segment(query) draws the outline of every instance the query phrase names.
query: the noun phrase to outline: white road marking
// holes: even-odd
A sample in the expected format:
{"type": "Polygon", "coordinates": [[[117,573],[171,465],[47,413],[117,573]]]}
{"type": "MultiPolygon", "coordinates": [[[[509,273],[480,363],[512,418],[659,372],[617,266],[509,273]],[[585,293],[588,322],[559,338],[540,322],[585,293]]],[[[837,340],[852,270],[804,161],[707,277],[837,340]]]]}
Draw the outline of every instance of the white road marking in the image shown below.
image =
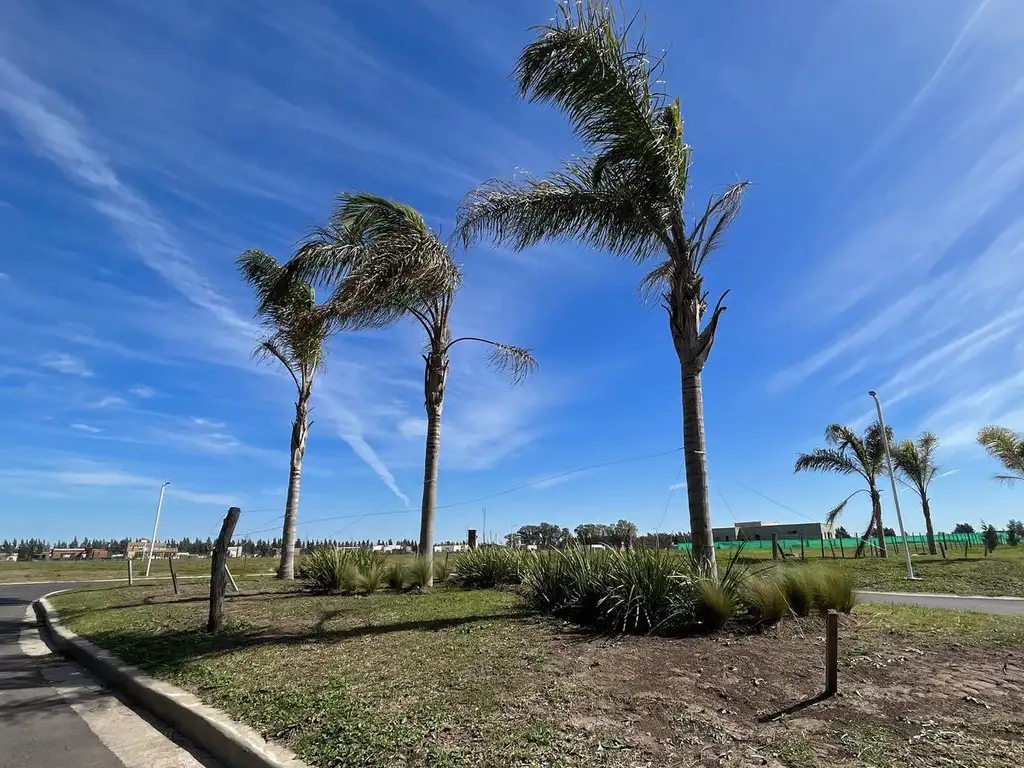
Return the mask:
{"type": "MultiPolygon", "coordinates": [[[[79,666],[72,663],[58,663],[40,669],[41,674],[89,728],[126,768],[201,768],[215,765],[211,759],[201,763],[189,752],[168,738],[168,731],[155,726],[127,707],[79,666]]],[[[38,658],[51,655],[51,650],[41,638],[37,629],[34,610],[30,607],[26,613],[19,640],[22,651],[27,655],[38,658]]]]}

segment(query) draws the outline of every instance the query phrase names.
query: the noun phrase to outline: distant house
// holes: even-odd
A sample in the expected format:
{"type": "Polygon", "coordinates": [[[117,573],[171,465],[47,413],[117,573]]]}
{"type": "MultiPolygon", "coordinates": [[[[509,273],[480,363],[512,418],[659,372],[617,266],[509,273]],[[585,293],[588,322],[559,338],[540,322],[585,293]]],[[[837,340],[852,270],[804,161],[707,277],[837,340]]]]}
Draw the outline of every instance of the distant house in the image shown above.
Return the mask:
{"type": "Polygon", "coordinates": [[[372,547],[372,551],[383,552],[403,552],[406,548],[400,544],[377,544],[372,547]]]}
{"type": "Polygon", "coordinates": [[[48,553],[44,553],[44,558],[52,560],[62,560],[85,559],[87,550],[84,548],[54,548],[48,553]]]}
{"type": "Polygon", "coordinates": [[[9,553],[11,554],[4,553],[0,553],[0,562],[15,562],[19,559],[17,553],[9,553]]]}
{"type": "Polygon", "coordinates": [[[713,537],[715,542],[759,541],[770,541],[774,533],[780,540],[789,539],[834,539],[834,526],[828,523],[816,522],[783,523],[755,521],[737,522],[728,527],[713,528],[713,537]]]}
{"type": "Polygon", "coordinates": [[[462,543],[457,544],[434,544],[434,553],[453,553],[468,550],[468,544],[462,543]]]}
{"type": "Polygon", "coordinates": [[[243,557],[243,547],[240,545],[237,546],[231,546],[227,547],[227,557],[243,557]]]}

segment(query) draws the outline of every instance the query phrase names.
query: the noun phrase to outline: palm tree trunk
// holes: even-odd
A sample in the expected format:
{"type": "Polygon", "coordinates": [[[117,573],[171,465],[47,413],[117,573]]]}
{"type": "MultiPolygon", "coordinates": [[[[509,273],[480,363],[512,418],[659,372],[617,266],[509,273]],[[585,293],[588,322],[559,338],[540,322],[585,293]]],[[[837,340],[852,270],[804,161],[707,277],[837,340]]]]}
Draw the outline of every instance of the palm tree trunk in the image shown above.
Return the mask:
{"type": "Polygon", "coordinates": [[[428,418],[426,439],[423,489],[421,508],[421,526],[419,544],[419,554],[429,566],[429,576],[426,586],[433,587],[433,557],[436,501],[443,402],[448,366],[447,354],[433,353],[427,357],[425,380],[425,404],[428,418]]]}
{"type": "Polygon", "coordinates": [[[937,555],[937,550],[935,540],[933,526],[930,511],[930,506],[926,494],[921,494],[923,516],[926,524],[926,530],[928,550],[931,555],[937,555]]]}
{"type": "Polygon", "coordinates": [[[887,545],[882,518],[882,513],[880,499],[880,494],[873,485],[870,489],[872,504],[873,517],[878,541],[878,557],[887,558],[887,545]]]}
{"type": "Polygon", "coordinates": [[[281,556],[278,572],[278,578],[284,580],[294,580],[294,547],[297,534],[297,520],[299,509],[301,470],[308,433],[308,410],[309,392],[301,392],[296,403],[296,415],[292,427],[289,482],[284,519],[281,556]]]}
{"type": "Polygon", "coordinates": [[[704,426],[701,375],[684,366],[682,372],[682,394],[684,461],[686,472],[687,491],[693,554],[697,562],[706,567],[713,578],[717,578],[716,556],[710,519],[705,434],[704,426]]]}

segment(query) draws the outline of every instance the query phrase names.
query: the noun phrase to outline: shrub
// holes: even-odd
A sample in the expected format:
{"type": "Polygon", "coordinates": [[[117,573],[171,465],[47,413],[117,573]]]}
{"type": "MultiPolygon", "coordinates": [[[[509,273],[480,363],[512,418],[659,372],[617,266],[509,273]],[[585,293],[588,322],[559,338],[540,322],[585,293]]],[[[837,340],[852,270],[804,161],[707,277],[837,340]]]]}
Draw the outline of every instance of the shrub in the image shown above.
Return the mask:
{"type": "Polygon", "coordinates": [[[790,609],[796,616],[807,616],[814,606],[815,592],[809,572],[797,567],[786,568],[779,578],[779,585],[783,590],[790,609]]]}
{"type": "Polygon", "coordinates": [[[407,579],[407,567],[402,563],[394,560],[386,569],[384,573],[384,581],[390,589],[401,590],[405,588],[407,579]]]}
{"type": "Polygon", "coordinates": [[[657,632],[670,633],[693,617],[691,601],[687,599],[691,582],[680,570],[680,559],[669,550],[634,549],[622,552],[613,550],[602,560],[596,560],[606,571],[596,583],[605,587],[605,595],[599,602],[599,622],[618,632],[635,633],[657,632]]]}
{"type": "Polygon", "coordinates": [[[454,560],[450,579],[460,587],[472,589],[485,589],[503,585],[519,584],[522,579],[520,568],[521,556],[517,551],[506,548],[490,547],[472,549],[459,555],[454,560]]]}
{"type": "Polygon", "coordinates": [[[435,582],[445,582],[449,580],[452,574],[452,570],[449,558],[449,554],[445,553],[444,559],[435,559],[433,564],[434,570],[435,582]]]}
{"type": "Polygon", "coordinates": [[[993,552],[999,544],[999,537],[998,532],[994,525],[990,524],[983,524],[983,528],[982,532],[983,542],[988,552],[993,552]]]}
{"type": "Polygon", "coordinates": [[[388,568],[383,560],[378,561],[374,560],[367,563],[367,565],[359,570],[359,576],[358,580],[359,588],[369,594],[376,592],[381,587],[385,580],[385,575],[388,568]]]}
{"type": "Polygon", "coordinates": [[[425,558],[421,557],[417,557],[412,564],[407,569],[407,575],[409,584],[414,587],[424,588],[428,585],[432,573],[431,566],[425,558]]]}
{"type": "Polygon", "coordinates": [[[848,574],[837,569],[828,568],[816,573],[813,582],[816,606],[823,612],[833,609],[849,614],[855,605],[857,600],[852,577],[848,574]]]}
{"type": "Polygon", "coordinates": [[[700,578],[692,583],[694,598],[693,610],[695,619],[702,630],[708,632],[714,632],[722,629],[735,614],[737,605],[737,595],[733,588],[725,582],[716,582],[708,578],[700,578]]]}
{"type": "Polygon", "coordinates": [[[523,593],[528,604],[537,611],[555,614],[563,613],[569,604],[572,593],[566,559],[561,552],[543,555],[531,554],[522,559],[522,575],[523,593]]]}
{"type": "Polygon", "coordinates": [[[302,569],[305,580],[309,581],[315,588],[327,591],[354,591],[358,584],[358,573],[351,552],[331,547],[325,547],[313,551],[303,560],[302,569]]]}
{"type": "Polygon", "coordinates": [[[382,552],[362,549],[351,550],[356,567],[361,571],[376,567],[383,569],[387,561],[387,555],[382,552]]]}
{"type": "Polygon", "coordinates": [[[779,623],[789,612],[789,606],[784,589],[776,578],[751,578],[745,585],[743,592],[743,602],[747,607],[755,628],[764,629],[779,623]]]}

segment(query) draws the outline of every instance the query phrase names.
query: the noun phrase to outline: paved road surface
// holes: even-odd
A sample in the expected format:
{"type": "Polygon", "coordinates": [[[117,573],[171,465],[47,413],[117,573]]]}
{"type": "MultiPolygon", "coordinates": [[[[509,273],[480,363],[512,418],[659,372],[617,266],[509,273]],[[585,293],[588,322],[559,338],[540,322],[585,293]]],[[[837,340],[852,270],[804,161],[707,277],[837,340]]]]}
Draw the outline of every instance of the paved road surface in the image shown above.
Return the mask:
{"type": "Polygon", "coordinates": [[[0,584],[0,765],[4,768],[195,768],[216,768],[214,761],[175,739],[163,728],[128,708],[80,667],[55,654],[40,640],[33,616],[26,616],[34,599],[68,585],[55,584],[10,586],[0,584]]]}
{"type": "Polygon", "coordinates": [[[912,605],[953,610],[963,610],[1024,617],[1024,598],[996,597],[973,597],[931,594],[870,592],[861,591],[857,593],[862,602],[873,603],[912,605]]]}

